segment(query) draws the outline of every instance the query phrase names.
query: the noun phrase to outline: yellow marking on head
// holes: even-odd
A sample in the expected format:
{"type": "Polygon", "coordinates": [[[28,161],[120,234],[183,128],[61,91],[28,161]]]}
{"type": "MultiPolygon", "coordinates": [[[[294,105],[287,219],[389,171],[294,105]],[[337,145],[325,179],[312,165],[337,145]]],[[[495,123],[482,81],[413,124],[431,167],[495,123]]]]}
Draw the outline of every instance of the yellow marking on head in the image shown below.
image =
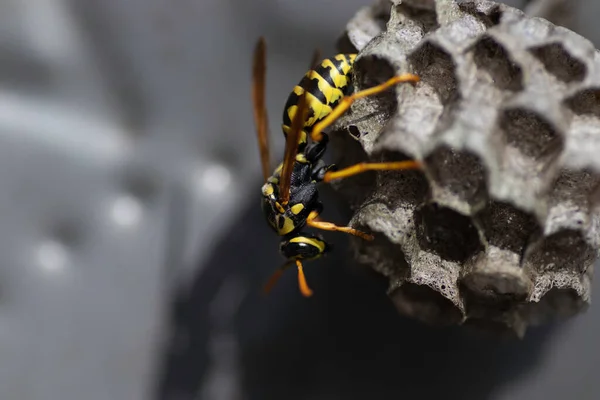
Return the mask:
{"type": "Polygon", "coordinates": [[[279,228],[279,224],[277,224],[278,234],[281,235],[285,235],[291,232],[295,229],[295,227],[294,223],[289,217],[281,215],[277,217],[277,223],[281,217],[282,218],[284,219],[283,227],[279,228]]]}
{"type": "Polygon", "coordinates": [[[310,245],[319,249],[319,253],[323,253],[325,250],[325,244],[323,241],[316,238],[312,238],[300,236],[298,236],[289,240],[289,242],[294,243],[302,243],[310,245]]]}
{"type": "Polygon", "coordinates": [[[262,185],[262,192],[263,196],[267,197],[273,194],[274,192],[274,190],[273,186],[269,183],[262,185]]]}
{"type": "Polygon", "coordinates": [[[296,161],[300,163],[308,163],[308,161],[303,153],[298,153],[296,156],[296,161]]]}
{"type": "Polygon", "coordinates": [[[300,203],[294,205],[290,208],[293,214],[297,215],[304,209],[304,205],[300,203]]]}
{"type": "Polygon", "coordinates": [[[285,210],[279,202],[275,202],[275,206],[278,212],[282,214],[285,213],[285,210]]]}

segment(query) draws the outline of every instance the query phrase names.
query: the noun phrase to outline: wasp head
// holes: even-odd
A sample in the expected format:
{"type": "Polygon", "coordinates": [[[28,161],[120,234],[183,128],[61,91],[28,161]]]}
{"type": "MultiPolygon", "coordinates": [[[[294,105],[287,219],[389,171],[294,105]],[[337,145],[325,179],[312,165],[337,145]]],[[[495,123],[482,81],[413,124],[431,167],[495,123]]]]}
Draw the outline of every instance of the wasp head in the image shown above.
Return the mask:
{"type": "Polygon", "coordinates": [[[291,234],[304,226],[309,210],[302,201],[294,202],[293,199],[287,204],[283,204],[280,200],[277,185],[267,182],[262,186],[262,198],[261,202],[263,213],[270,227],[281,236],[285,236],[291,234]]]}

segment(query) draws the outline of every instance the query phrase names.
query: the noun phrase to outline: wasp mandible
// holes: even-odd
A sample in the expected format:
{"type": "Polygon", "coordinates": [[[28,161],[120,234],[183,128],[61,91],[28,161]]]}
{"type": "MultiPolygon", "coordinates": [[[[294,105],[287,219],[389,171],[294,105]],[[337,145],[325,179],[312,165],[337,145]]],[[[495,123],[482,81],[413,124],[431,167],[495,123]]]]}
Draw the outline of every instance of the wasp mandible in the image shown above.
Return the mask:
{"type": "Polygon", "coordinates": [[[306,281],[302,261],[319,258],[329,251],[330,247],[320,235],[303,232],[306,226],[322,230],[343,232],[373,241],[373,236],[347,226],[338,226],[318,218],[324,208],[318,197],[318,183],[349,177],[366,171],[379,170],[405,170],[421,168],[418,161],[407,161],[372,163],[361,163],[339,170],[333,165],[327,165],[322,159],[328,145],[328,136],[323,131],[348,110],[355,100],[380,93],[400,83],[407,82],[415,84],[420,80],[418,76],[408,73],[395,76],[382,84],[354,93],[352,78],[356,54],[340,54],[318,63],[318,51],[313,57],[311,68],[293,89],[284,108],[282,129],[286,139],[283,162],[271,173],[267,117],[265,101],[266,47],[264,38],[260,37],[254,52],[252,96],[255,122],[264,179],[265,183],[262,187],[262,210],[270,227],[281,237],[280,252],[288,261],[274,273],[265,286],[265,291],[269,291],[286,268],[296,264],[300,291],[305,296],[311,296],[312,292],[306,281]]]}

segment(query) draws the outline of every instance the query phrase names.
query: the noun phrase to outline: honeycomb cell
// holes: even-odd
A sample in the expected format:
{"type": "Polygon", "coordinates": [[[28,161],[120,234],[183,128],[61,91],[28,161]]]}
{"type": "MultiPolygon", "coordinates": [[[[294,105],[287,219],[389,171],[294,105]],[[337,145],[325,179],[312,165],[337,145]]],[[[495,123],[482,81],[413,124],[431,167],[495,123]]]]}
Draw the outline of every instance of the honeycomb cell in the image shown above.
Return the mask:
{"type": "MultiPolygon", "coordinates": [[[[403,280],[408,278],[410,273],[410,269],[405,255],[402,251],[401,246],[389,240],[386,236],[373,231],[374,235],[374,240],[368,244],[363,240],[356,240],[355,254],[359,260],[371,260],[375,254],[385,254],[388,262],[377,265],[373,265],[374,269],[392,280],[403,280]]],[[[354,227],[366,231],[372,231],[367,227],[359,224],[354,227]]],[[[398,232],[398,235],[402,235],[402,232],[398,232]]]]}
{"type": "Polygon", "coordinates": [[[532,214],[524,212],[505,202],[492,201],[477,217],[481,224],[486,239],[489,244],[515,253],[520,257],[532,237],[541,234],[542,229],[537,220],[532,214]]]}
{"type": "Polygon", "coordinates": [[[423,1],[413,2],[406,2],[406,1],[396,6],[396,11],[411,21],[417,21],[421,26],[424,33],[432,31],[439,28],[436,12],[427,7],[422,6],[423,1]]]}
{"type": "Polygon", "coordinates": [[[388,60],[380,56],[374,55],[365,55],[365,56],[358,58],[355,63],[355,71],[354,81],[358,89],[365,89],[382,83],[393,77],[396,73],[392,63],[388,60]],[[369,70],[369,74],[360,73],[365,70],[369,70]]]}
{"type": "Polygon", "coordinates": [[[581,116],[584,115],[589,115],[597,117],[600,117],[600,88],[587,88],[577,92],[565,100],[565,104],[576,114],[581,116]]]}
{"type": "MultiPolygon", "coordinates": [[[[382,197],[378,194],[373,197],[391,206],[397,206],[399,201],[404,204],[407,203],[415,206],[422,203],[426,197],[429,190],[429,185],[424,175],[421,171],[411,170],[413,171],[383,171],[378,173],[378,177],[376,185],[376,192],[384,194],[382,197]],[[390,193],[399,194],[393,197],[389,196],[390,193]]],[[[383,151],[375,153],[376,160],[389,161],[403,161],[411,158],[397,151],[383,151]]]]}
{"type": "Polygon", "coordinates": [[[459,3],[459,7],[462,12],[467,13],[473,16],[483,23],[488,29],[497,25],[500,24],[502,16],[502,10],[499,4],[495,4],[486,10],[482,10],[481,4],[466,2],[468,3],[459,3]]]}
{"type": "Polygon", "coordinates": [[[504,46],[490,36],[486,35],[479,39],[472,49],[473,59],[479,70],[486,74],[491,83],[501,90],[516,91],[523,91],[523,75],[521,67],[516,62],[512,60],[510,54],[504,46]]]}
{"type": "Polygon", "coordinates": [[[600,185],[600,174],[587,170],[574,171],[569,169],[563,169],[557,177],[549,194],[548,206],[549,210],[546,218],[545,227],[547,233],[550,233],[566,229],[581,230],[582,232],[588,229],[590,224],[590,217],[595,199],[594,192],[600,185]]]}
{"type": "Polygon", "coordinates": [[[483,247],[479,239],[478,231],[470,218],[455,211],[433,203],[427,204],[417,209],[414,214],[414,219],[416,226],[416,233],[420,247],[433,253],[439,255],[442,259],[462,263],[479,251],[481,251],[483,247]]]}
{"type": "Polygon", "coordinates": [[[587,74],[587,69],[585,64],[570,54],[561,43],[552,43],[535,47],[529,50],[539,61],[543,63],[547,71],[553,75],[559,80],[567,83],[583,81],[587,74]]]}
{"type": "MultiPolygon", "coordinates": [[[[505,312],[513,306],[515,302],[521,302],[525,300],[532,284],[522,272],[520,268],[511,270],[507,268],[501,269],[489,266],[486,268],[480,268],[478,272],[471,273],[462,280],[463,288],[462,293],[467,303],[467,308],[474,303],[475,304],[493,305],[492,309],[497,309],[505,312]]],[[[481,259],[487,259],[485,256],[481,259]]]]}
{"type": "Polygon", "coordinates": [[[524,262],[528,267],[533,269],[538,273],[565,271],[575,274],[584,274],[592,264],[596,257],[596,251],[587,242],[583,233],[579,230],[565,229],[543,238],[538,243],[534,244],[526,251],[524,262]]]}
{"type": "Polygon", "coordinates": [[[595,86],[582,89],[580,88],[562,102],[563,105],[571,111],[569,127],[566,131],[565,157],[565,164],[570,166],[591,167],[600,170],[600,165],[598,155],[600,151],[600,88],[595,86]]]}
{"type": "Polygon", "coordinates": [[[547,119],[530,110],[518,108],[504,110],[500,118],[499,124],[508,145],[516,149],[522,154],[536,161],[540,161],[543,164],[546,160],[554,158],[562,151],[564,139],[551,124],[547,119]]]}
{"type": "MultiPolygon", "coordinates": [[[[367,55],[357,59],[354,78],[357,86],[356,90],[363,90],[380,84],[395,76],[396,72],[392,64],[384,58],[376,55],[367,55]],[[366,70],[370,71],[369,74],[362,74],[366,70]]],[[[385,105],[385,107],[378,107],[377,112],[387,116],[391,115],[393,111],[397,109],[397,103],[395,90],[388,90],[375,96],[369,97],[363,100],[369,102],[377,102],[378,105],[385,105]]]]}
{"type": "Polygon", "coordinates": [[[589,196],[600,183],[600,174],[587,169],[577,171],[569,169],[563,169],[560,173],[553,185],[553,189],[550,195],[552,203],[556,204],[568,201],[575,203],[585,210],[589,209],[589,196]]]}
{"type": "MultiPolygon", "coordinates": [[[[368,161],[368,156],[358,141],[351,137],[349,133],[344,130],[336,130],[329,133],[330,142],[335,151],[335,164],[340,168],[344,168],[359,163],[368,161]]],[[[331,183],[332,187],[342,195],[349,203],[353,207],[357,206],[364,202],[369,194],[372,193],[375,186],[375,172],[366,172],[368,173],[359,174],[346,179],[335,181],[331,183]],[[356,187],[360,187],[360,190],[356,191],[356,187]]],[[[357,127],[360,135],[369,135],[369,132],[362,131],[357,127]]]]}
{"type": "Polygon", "coordinates": [[[589,200],[590,206],[594,211],[597,210],[597,209],[600,204],[600,184],[595,187],[592,190],[588,199],[589,200]]]}
{"type": "Polygon", "coordinates": [[[393,291],[390,296],[394,304],[400,313],[426,323],[438,325],[453,325],[458,323],[463,320],[463,315],[460,309],[447,298],[443,296],[437,291],[425,285],[420,285],[412,283],[405,283],[399,288],[393,291]]]}
{"type": "Polygon", "coordinates": [[[409,56],[408,62],[413,66],[412,71],[420,76],[422,84],[430,86],[437,93],[442,104],[447,104],[457,98],[458,94],[458,85],[456,75],[456,66],[450,54],[438,46],[430,42],[425,42],[409,56]]]}
{"type": "MultiPolygon", "coordinates": [[[[486,170],[478,156],[465,151],[460,151],[444,146],[440,146],[427,156],[425,160],[427,169],[440,191],[448,192],[450,197],[457,197],[460,201],[476,207],[480,204],[484,204],[487,199],[487,193],[486,170]]],[[[445,194],[440,194],[440,197],[445,196],[445,194]]],[[[434,194],[436,200],[439,198],[434,194]]]]}
{"type": "Polygon", "coordinates": [[[465,269],[469,271],[461,279],[462,296],[467,300],[467,304],[475,303],[494,304],[507,301],[511,303],[524,301],[527,297],[533,284],[520,265],[520,254],[490,245],[474,259],[470,261],[465,269]]]}

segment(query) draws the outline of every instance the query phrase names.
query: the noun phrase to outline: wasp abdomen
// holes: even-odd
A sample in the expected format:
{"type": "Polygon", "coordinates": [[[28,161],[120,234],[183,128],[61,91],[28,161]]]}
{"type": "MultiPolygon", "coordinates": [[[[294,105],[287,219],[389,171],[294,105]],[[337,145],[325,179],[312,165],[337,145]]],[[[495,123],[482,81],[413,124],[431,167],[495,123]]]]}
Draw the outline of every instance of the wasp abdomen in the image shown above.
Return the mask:
{"type": "Polygon", "coordinates": [[[299,140],[299,145],[303,146],[307,141],[307,134],[316,123],[327,116],[339,102],[342,97],[349,95],[352,91],[352,67],[357,54],[339,54],[332,58],[323,60],[319,66],[312,70],[308,71],[289,96],[284,108],[282,129],[285,135],[289,132],[292,121],[296,112],[301,95],[306,91],[308,104],[308,117],[304,124],[304,129],[299,140]]]}

